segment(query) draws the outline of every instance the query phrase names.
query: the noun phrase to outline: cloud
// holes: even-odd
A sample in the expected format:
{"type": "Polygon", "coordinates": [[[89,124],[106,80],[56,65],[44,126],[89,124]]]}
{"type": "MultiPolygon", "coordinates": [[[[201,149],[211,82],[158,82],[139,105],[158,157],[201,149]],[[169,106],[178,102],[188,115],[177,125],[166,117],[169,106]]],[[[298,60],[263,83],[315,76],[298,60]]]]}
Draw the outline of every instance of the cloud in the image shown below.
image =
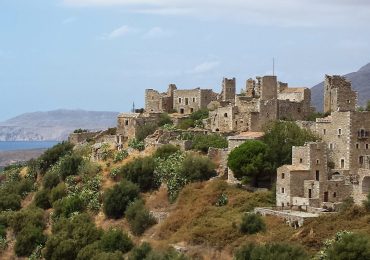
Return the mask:
{"type": "Polygon", "coordinates": [[[102,39],[114,39],[125,36],[126,35],[132,32],[137,31],[135,29],[128,26],[128,25],[124,25],[120,27],[107,34],[103,35],[102,39]]]}
{"type": "Polygon", "coordinates": [[[188,71],[187,72],[187,73],[192,74],[202,74],[211,71],[220,65],[220,62],[218,61],[207,61],[205,62],[204,62],[195,66],[194,68],[188,71]]]}
{"type": "Polygon", "coordinates": [[[214,0],[210,2],[209,0],[62,0],[65,5],[73,7],[108,7],[121,6],[131,12],[164,15],[189,15],[196,16],[200,18],[225,19],[237,20],[241,22],[261,25],[278,26],[316,26],[329,25],[333,26],[354,25],[361,25],[366,26],[366,22],[370,22],[370,1],[366,0],[260,0],[214,0]]]}
{"type": "Polygon", "coordinates": [[[164,28],[158,27],[154,27],[151,29],[143,35],[143,38],[147,39],[152,38],[159,38],[166,37],[170,35],[171,34],[163,29],[164,28]]]}
{"type": "Polygon", "coordinates": [[[78,19],[75,17],[69,17],[65,19],[62,21],[62,24],[69,24],[74,22],[78,19]]]}

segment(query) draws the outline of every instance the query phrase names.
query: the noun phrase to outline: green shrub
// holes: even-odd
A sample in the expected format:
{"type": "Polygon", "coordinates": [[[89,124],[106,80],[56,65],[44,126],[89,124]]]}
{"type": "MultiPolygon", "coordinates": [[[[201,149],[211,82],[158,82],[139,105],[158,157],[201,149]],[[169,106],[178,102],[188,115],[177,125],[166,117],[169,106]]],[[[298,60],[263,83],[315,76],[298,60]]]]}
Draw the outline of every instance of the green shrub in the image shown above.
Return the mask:
{"type": "Polygon", "coordinates": [[[44,245],[39,244],[41,245],[36,246],[36,247],[31,254],[28,259],[29,260],[41,260],[43,259],[42,254],[42,250],[44,246],[44,245]]]}
{"type": "Polygon", "coordinates": [[[49,195],[50,197],[50,191],[45,189],[43,189],[39,191],[35,194],[35,205],[40,208],[44,209],[48,209],[51,207],[50,200],[49,195]]]}
{"type": "Polygon", "coordinates": [[[97,241],[84,247],[79,251],[76,259],[79,260],[91,260],[94,256],[99,254],[101,252],[101,248],[100,241],[97,241]]]}
{"type": "Polygon", "coordinates": [[[92,162],[88,160],[83,160],[78,169],[78,174],[82,176],[86,175],[87,176],[94,176],[100,172],[101,171],[101,167],[98,163],[92,162]]]}
{"type": "Polygon", "coordinates": [[[235,177],[240,180],[247,182],[256,187],[258,186],[258,181],[262,179],[267,179],[271,180],[272,168],[269,158],[268,151],[269,147],[261,141],[256,140],[252,140],[244,143],[238,147],[231,151],[228,157],[228,166],[233,172],[235,177]]]}
{"type": "Polygon", "coordinates": [[[5,226],[2,224],[0,224],[0,237],[4,238],[5,236],[6,238],[6,226],[5,226]]]}
{"type": "Polygon", "coordinates": [[[228,201],[228,198],[226,194],[222,193],[218,198],[216,203],[215,205],[219,207],[227,205],[228,201]]]}
{"type": "Polygon", "coordinates": [[[64,197],[63,199],[55,201],[53,205],[54,211],[54,215],[58,217],[66,217],[66,218],[70,217],[73,213],[77,212],[81,212],[84,210],[84,206],[83,202],[79,197],[75,195],[76,196],[64,197]]]}
{"type": "Polygon", "coordinates": [[[162,113],[159,117],[158,126],[161,126],[159,127],[166,125],[172,125],[173,123],[170,117],[167,113],[162,113]]]}
{"type": "Polygon", "coordinates": [[[137,139],[133,139],[129,141],[128,146],[131,148],[135,149],[139,151],[141,151],[145,150],[145,146],[144,142],[137,139]]]}
{"type": "Polygon", "coordinates": [[[155,123],[149,123],[139,126],[136,133],[136,137],[138,141],[142,141],[148,136],[154,133],[158,127],[159,126],[155,123]]]}
{"type": "Polygon", "coordinates": [[[61,162],[59,170],[59,173],[62,179],[65,180],[66,178],[67,177],[71,175],[77,175],[80,166],[83,161],[83,158],[72,154],[73,155],[69,155],[65,156],[61,162]]]}
{"type": "Polygon", "coordinates": [[[261,231],[265,231],[266,227],[266,226],[261,216],[257,214],[253,213],[247,213],[242,217],[242,221],[240,225],[240,231],[245,234],[253,234],[257,233],[261,231]]]}
{"type": "Polygon", "coordinates": [[[228,143],[226,138],[220,135],[216,134],[207,134],[205,135],[197,135],[194,137],[193,144],[193,148],[202,152],[207,153],[210,147],[215,148],[226,148],[228,147],[228,143]]]}
{"type": "Polygon", "coordinates": [[[128,152],[125,150],[120,150],[122,151],[118,151],[115,156],[114,159],[114,163],[121,162],[121,161],[129,156],[128,152]]]}
{"type": "Polygon", "coordinates": [[[66,185],[64,183],[60,183],[50,191],[50,203],[53,204],[54,202],[63,198],[67,195],[66,185]]]}
{"type": "Polygon", "coordinates": [[[186,156],[182,164],[181,175],[187,180],[191,182],[207,180],[216,175],[214,163],[207,157],[193,154],[188,154],[190,155],[186,156]]]}
{"type": "Polygon", "coordinates": [[[103,251],[110,252],[120,251],[123,253],[129,252],[132,248],[133,247],[133,243],[127,234],[124,234],[121,230],[111,229],[110,229],[103,234],[101,238],[100,244],[103,251]]]}
{"type": "Polygon", "coordinates": [[[142,200],[136,200],[136,201],[130,204],[127,208],[125,215],[130,226],[131,231],[136,235],[140,235],[144,233],[146,229],[155,224],[157,222],[154,218],[146,208],[142,200]]]}
{"type": "Polygon", "coordinates": [[[14,214],[13,211],[4,211],[0,212],[0,225],[6,227],[10,226],[9,225],[9,221],[11,216],[14,214]]]}
{"type": "Polygon", "coordinates": [[[273,172],[276,172],[276,169],[282,165],[290,164],[292,159],[292,146],[300,146],[304,145],[307,141],[315,141],[318,139],[313,133],[308,130],[300,128],[295,122],[290,122],[276,121],[268,124],[264,127],[265,136],[263,137],[263,141],[268,147],[268,159],[271,163],[273,172]]]}
{"type": "Polygon", "coordinates": [[[91,260],[124,260],[122,253],[118,252],[113,252],[115,253],[109,252],[102,252],[94,256],[91,260]]]}
{"type": "Polygon", "coordinates": [[[28,161],[26,167],[27,165],[27,178],[34,179],[34,181],[37,177],[37,173],[38,175],[40,167],[39,162],[40,164],[39,160],[33,159],[32,159],[28,161]]]}
{"type": "Polygon", "coordinates": [[[17,192],[21,197],[25,197],[28,193],[32,191],[34,187],[34,180],[28,179],[22,179],[17,185],[17,192]]]}
{"type": "Polygon", "coordinates": [[[134,201],[135,199],[139,197],[139,189],[136,185],[129,181],[123,180],[112,188],[107,190],[104,194],[103,210],[107,217],[112,218],[120,218],[123,216],[126,209],[130,202],[134,201]]]}
{"type": "Polygon", "coordinates": [[[46,239],[41,228],[33,225],[27,225],[17,234],[15,246],[14,250],[18,257],[19,256],[29,256],[38,245],[41,244],[45,243],[46,239]]]}
{"type": "Polygon", "coordinates": [[[186,130],[190,128],[192,128],[196,125],[195,124],[194,120],[193,120],[189,118],[190,119],[185,119],[180,122],[180,123],[176,126],[180,129],[186,130]]]}
{"type": "Polygon", "coordinates": [[[165,260],[169,259],[174,260],[185,260],[189,259],[183,254],[178,252],[173,248],[171,247],[164,251],[153,251],[155,250],[150,251],[145,259],[156,259],[165,260]]]}
{"type": "Polygon", "coordinates": [[[336,239],[327,250],[327,259],[336,259],[340,260],[351,259],[361,260],[370,259],[370,239],[369,235],[352,233],[347,233],[336,239]]]}
{"type": "Polygon", "coordinates": [[[83,248],[90,244],[94,243],[100,239],[102,232],[101,230],[97,229],[95,225],[92,221],[90,216],[86,214],[80,214],[68,219],[64,218],[60,218],[52,227],[52,235],[48,239],[45,246],[44,255],[45,259],[76,259],[78,252],[83,248]]]}
{"type": "Polygon", "coordinates": [[[103,143],[100,149],[101,158],[103,161],[107,161],[108,159],[113,158],[113,150],[111,149],[111,145],[108,143],[103,143]]]}
{"type": "Polygon", "coordinates": [[[2,192],[0,194],[0,211],[13,210],[19,210],[21,207],[21,196],[20,196],[16,194],[6,194],[2,192]]]}
{"type": "Polygon", "coordinates": [[[47,150],[44,154],[40,156],[39,161],[39,166],[41,173],[44,173],[52,166],[62,157],[71,152],[73,148],[72,144],[67,142],[63,142],[59,144],[58,144],[51,148],[47,150]]]}
{"type": "Polygon", "coordinates": [[[58,185],[60,183],[60,179],[58,175],[59,174],[57,174],[53,172],[47,172],[43,178],[43,187],[46,189],[51,189],[58,185]]]}
{"type": "Polygon", "coordinates": [[[301,247],[285,244],[274,243],[272,244],[260,245],[260,246],[253,244],[248,244],[243,246],[235,252],[234,260],[246,260],[244,259],[253,260],[267,259],[282,260],[290,259],[299,260],[308,260],[309,258],[307,254],[301,247]]]}
{"type": "Polygon", "coordinates": [[[197,120],[201,120],[205,119],[209,117],[209,110],[207,109],[202,109],[198,110],[194,112],[190,115],[190,118],[195,121],[197,120]]]}
{"type": "Polygon", "coordinates": [[[8,242],[6,238],[4,237],[0,237],[0,252],[1,254],[4,250],[5,251],[8,246],[8,242]]]}
{"type": "Polygon", "coordinates": [[[149,243],[145,242],[139,246],[135,247],[131,252],[128,259],[131,260],[139,260],[146,259],[146,258],[152,250],[152,248],[149,243]]]}
{"type": "Polygon", "coordinates": [[[179,151],[173,154],[172,154],[166,158],[156,158],[155,161],[156,166],[155,169],[156,179],[158,179],[158,183],[163,183],[167,184],[168,193],[169,199],[172,203],[176,199],[180,191],[189,181],[182,175],[183,162],[185,158],[185,153],[179,151]]]}
{"type": "Polygon", "coordinates": [[[27,226],[34,226],[43,230],[45,226],[44,217],[44,211],[38,208],[34,207],[29,207],[13,213],[9,216],[8,221],[9,226],[13,229],[14,233],[17,234],[27,226]]]}
{"type": "Polygon", "coordinates": [[[80,129],[76,129],[72,132],[75,133],[85,133],[90,132],[86,129],[83,129],[79,128],[80,129]]]}
{"type": "Polygon", "coordinates": [[[52,242],[55,243],[52,253],[52,254],[49,258],[48,252],[44,255],[45,259],[50,260],[48,259],[57,260],[57,259],[64,260],[75,259],[75,256],[76,258],[78,252],[78,248],[76,240],[69,238],[56,237],[52,237],[52,239],[48,240],[49,244],[48,243],[46,244],[47,248],[50,248],[52,242]]]}
{"type": "Polygon", "coordinates": [[[114,180],[117,180],[120,174],[121,170],[120,168],[112,168],[109,173],[110,178],[114,180]]]}
{"type": "Polygon", "coordinates": [[[155,152],[153,156],[153,157],[158,158],[168,158],[170,155],[175,153],[179,151],[180,149],[176,146],[170,144],[166,144],[164,145],[159,147],[155,152]]]}
{"type": "Polygon", "coordinates": [[[121,173],[123,177],[132,182],[138,185],[141,191],[146,192],[153,189],[157,189],[158,185],[154,173],[155,165],[154,161],[152,157],[146,157],[142,158],[137,158],[130,162],[124,165],[121,169],[121,173]]]}

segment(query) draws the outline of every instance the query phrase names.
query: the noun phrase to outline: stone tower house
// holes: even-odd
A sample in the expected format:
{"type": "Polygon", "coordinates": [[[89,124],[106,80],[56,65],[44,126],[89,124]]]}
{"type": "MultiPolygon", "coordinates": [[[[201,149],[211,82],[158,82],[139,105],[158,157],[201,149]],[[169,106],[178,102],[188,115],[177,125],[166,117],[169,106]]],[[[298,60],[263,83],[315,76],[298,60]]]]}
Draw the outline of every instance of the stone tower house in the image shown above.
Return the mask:
{"type": "Polygon", "coordinates": [[[226,78],[224,78],[222,84],[222,101],[233,102],[235,102],[236,88],[236,79],[234,78],[230,79],[226,78]]]}
{"type": "Polygon", "coordinates": [[[277,85],[278,85],[276,76],[266,76],[262,77],[261,85],[260,96],[261,100],[270,100],[277,99],[277,85]]]}
{"type": "Polygon", "coordinates": [[[324,113],[330,113],[336,111],[342,111],[340,112],[349,111],[355,111],[356,109],[357,97],[357,93],[351,89],[351,83],[341,76],[336,75],[330,76],[325,74],[324,95],[324,113]]]}

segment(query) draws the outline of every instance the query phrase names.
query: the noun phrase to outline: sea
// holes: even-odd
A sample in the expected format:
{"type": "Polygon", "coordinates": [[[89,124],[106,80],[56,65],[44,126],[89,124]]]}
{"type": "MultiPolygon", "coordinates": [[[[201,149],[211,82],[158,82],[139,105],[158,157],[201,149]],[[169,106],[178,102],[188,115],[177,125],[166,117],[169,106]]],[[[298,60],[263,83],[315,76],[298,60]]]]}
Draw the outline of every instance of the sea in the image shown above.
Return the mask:
{"type": "Polygon", "coordinates": [[[11,151],[41,149],[46,149],[51,147],[60,142],[56,141],[0,141],[0,151],[11,151]]]}

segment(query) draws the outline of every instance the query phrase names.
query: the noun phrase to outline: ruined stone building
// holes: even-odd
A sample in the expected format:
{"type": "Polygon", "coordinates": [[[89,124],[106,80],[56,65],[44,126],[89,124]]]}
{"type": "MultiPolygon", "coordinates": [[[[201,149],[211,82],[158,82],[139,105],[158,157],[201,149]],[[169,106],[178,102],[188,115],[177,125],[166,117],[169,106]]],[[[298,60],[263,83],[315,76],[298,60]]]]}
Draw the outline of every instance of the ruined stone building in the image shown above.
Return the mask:
{"type": "Polygon", "coordinates": [[[313,110],[310,104],[311,98],[310,88],[289,88],[287,83],[278,82],[276,76],[265,76],[263,77],[257,77],[256,80],[249,79],[246,84],[245,94],[234,95],[234,100],[228,99],[230,102],[217,108],[210,112],[210,116],[206,123],[206,127],[215,132],[233,132],[256,131],[261,131],[263,126],[270,121],[281,119],[304,120],[313,110]]]}
{"type": "MultiPolygon", "coordinates": [[[[210,89],[203,89],[199,88],[191,89],[177,89],[176,85],[170,84],[166,93],[159,93],[158,91],[151,89],[147,89],[145,92],[145,111],[152,113],[161,113],[165,112],[169,113],[175,111],[181,114],[190,114],[200,109],[206,108],[210,102],[215,101],[219,99],[219,95],[210,89]]],[[[235,95],[235,79],[233,80],[224,79],[224,84],[223,91],[221,95],[226,100],[231,100],[235,95]],[[231,83],[234,82],[234,85],[231,83]]]]}
{"type": "Polygon", "coordinates": [[[324,89],[325,111],[332,113],[324,118],[317,118],[313,128],[322,141],[315,143],[309,143],[302,147],[293,147],[293,154],[292,165],[284,165],[277,170],[277,186],[276,197],[278,206],[306,205],[314,207],[330,207],[335,208],[336,204],[341,202],[351,195],[355,202],[359,204],[363,201],[370,190],[370,112],[366,111],[362,112],[356,110],[357,95],[351,88],[351,83],[341,76],[326,76],[324,89]]]}
{"type": "Polygon", "coordinates": [[[137,136],[137,134],[139,127],[149,124],[156,123],[158,120],[160,114],[158,113],[122,113],[118,115],[117,124],[117,144],[121,145],[122,144],[128,140],[135,139],[137,136]]]}

